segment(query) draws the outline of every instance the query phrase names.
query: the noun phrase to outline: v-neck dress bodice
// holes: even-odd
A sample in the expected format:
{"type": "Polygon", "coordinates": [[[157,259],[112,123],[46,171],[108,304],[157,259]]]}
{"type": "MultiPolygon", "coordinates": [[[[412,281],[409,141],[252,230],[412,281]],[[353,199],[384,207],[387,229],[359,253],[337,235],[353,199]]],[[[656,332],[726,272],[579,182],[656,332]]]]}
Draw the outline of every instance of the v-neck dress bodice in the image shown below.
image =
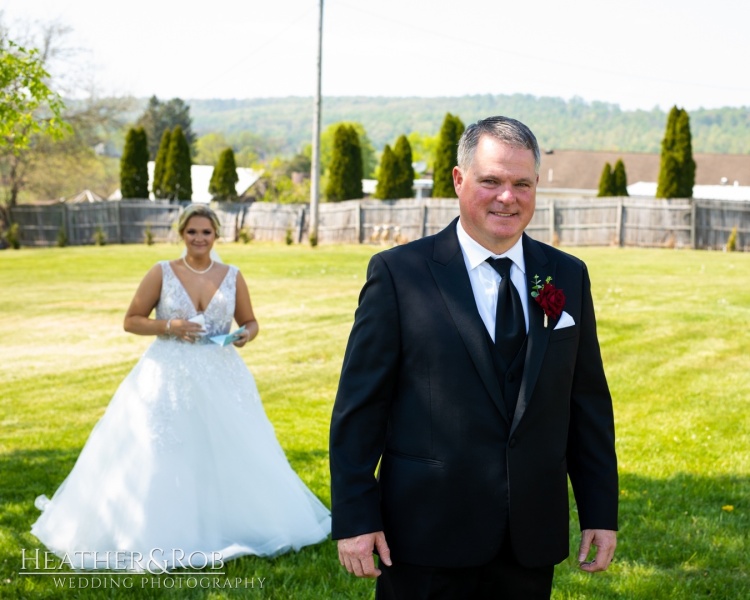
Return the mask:
{"type": "MultiPolygon", "coordinates": [[[[205,320],[206,338],[228,333],[231,327],[235,309],[237,268],[231,265],[221,283],[203,312],[205,320]]],[[[174,272],[168,260],[160,262],[162,270],[162,292],[156,308],[156,319],[189,319],[197,315],[198,311],[183,284],[174,272]]]]}
{"type": "MultiPolygon", "coordinates": [[[[330,513],[291,468],[263,408],[254,378],[234,346],[223,347],[208,341],[208,336],[228,333],[235,309],[237,269],[232,265],[204,313],[207,334],[202,343],[186,343],[169,336],[158,336],[120,385],[100,421],[96,424],[74,467],[51,499],[40,495],[35,503],[43,512],[30,531],[53,552],[69,559],[74,568],[149,570],[148,560],[156,551],[157,567],[175,568],[169,557],[216,552],[225,560],[244,554],[270,556],[325,540],[330,531],[330,513]],[[143,556],[143,563],[124,564],[115,553],[128,558],[143,556]]],[[[196,308],[168,263],[164,263],[161,295],[156,310],[157,319],[195,317],[196,308]]]]}

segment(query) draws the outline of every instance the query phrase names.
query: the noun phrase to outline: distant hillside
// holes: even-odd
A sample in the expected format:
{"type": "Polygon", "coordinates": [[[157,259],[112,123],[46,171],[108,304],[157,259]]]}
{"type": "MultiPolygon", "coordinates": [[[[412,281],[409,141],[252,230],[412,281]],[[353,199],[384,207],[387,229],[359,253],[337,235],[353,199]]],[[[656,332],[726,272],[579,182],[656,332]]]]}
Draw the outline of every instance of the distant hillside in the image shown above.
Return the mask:
{"type": "MultiPolygon", "coordinates": [[[[648,111],[623,111],[616,105],[598,102],[587,103],[579,99],[570,100],[516,94],[429,98],[407,97],[323,97],[322,127],[341,121],[361,122],[378,151],[387,143],[394,143],[399,135],[416,131],[425,135],[435,135],[439,130],[446,111],[458,115],[466,124],[489,115],[502,114],[519,119],[531,127],[543,149],[566,149],[644,152],[659,152],[667,115],[659,109],[648,111]]],[[[284,151],[291,154],[310,142],[313,106],[312,98],[289,97],[239,100],[188,100],[196,132],[200,135],[211,132],[233,133],[245,130],[264,137],[278,140],[284,151]]],[[[690,116],[694,153],[750,154],[750,107],[691,111],[690,116]]]]}

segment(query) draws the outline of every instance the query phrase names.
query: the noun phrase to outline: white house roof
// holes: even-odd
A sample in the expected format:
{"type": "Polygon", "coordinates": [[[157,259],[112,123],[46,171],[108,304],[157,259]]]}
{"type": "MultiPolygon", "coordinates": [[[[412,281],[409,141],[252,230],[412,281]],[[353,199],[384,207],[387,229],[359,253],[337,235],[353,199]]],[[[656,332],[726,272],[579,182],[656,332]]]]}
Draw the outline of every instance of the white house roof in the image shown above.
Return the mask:
{"type": "MultiPolygon", "coordinates": [[[[694,185],[693,190],[693,198],[700,199],[720,200],[743,201],[750,201],[750,186],[730,185],[694,185]]],[[[627,186],[629,196],[655,197],[657,188],[657,182],[645,182],[641,181],[627,186]]]]}
{"type": "Polygon", "coordinates": [[[88,189],[85,189],[77,194],[64,199],[62,201],[68,204],[81,203],[85,203],[98,202],[104,200],[103,198],[94,192],[88,189]]]}
{"type": "MultiPolygon", "coordinates": [[[[432,190],[433,179],[415,179],[413,183],[413,188],[417,193],[417,197],[422,197],[421,191],[426,190],[432,190]]],[[[377,184],[377,179],[362,179],[363,194],[370,195],[374,194],[377,184]]]]}
{"type": "MultiPolygon", "coordinates": [[[[212,197],[208,190],[211,177],[215,166],[209,165],[191,165],[192,193],[192,202],[197,203],[209,203],[212,197]]],[[[259,178],[260,174],[249,168],[237,168],[238,181],[236,185],[237,194],[241,195],[249,189],[259,178]]],[[[154,165],[154,161],[149,161],[148,165],[150,198],[153,198],[152,185],[153,179],[154,165]]]]}

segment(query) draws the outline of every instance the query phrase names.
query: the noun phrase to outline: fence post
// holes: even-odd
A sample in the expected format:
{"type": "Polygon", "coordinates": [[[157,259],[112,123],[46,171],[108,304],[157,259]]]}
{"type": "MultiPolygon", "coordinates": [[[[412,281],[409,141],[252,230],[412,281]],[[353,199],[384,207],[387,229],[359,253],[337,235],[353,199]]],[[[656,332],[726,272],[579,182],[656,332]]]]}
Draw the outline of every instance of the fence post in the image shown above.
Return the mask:
{"type": "Polygon", "coordinates": [[[122,202],[117,203],[116,218],[116,232],[118,243],[120,244],[124,243],[122,231],[122,202]]]}
{"type": "Polygon", "coordinates": [[[298,211],[297,243],[302,243],[303,238],[304,226],[306,210],[306,206],[304,204],[298,211]]]}
{"type": "Polygon", "coordinates": [[[623,197],[618,197],[617,204],[616,232],[617,246],[622,248],[623,244],[622,229],[623,218],[624,204],[623,197]]]}
{"type": "Polygon", "coordinates": [[[691,248],[696,250],[697,231],[696,233],[697,225],[697,210],[695,198],[691,198],[691,248]]]}
{"type": "Polygon", "coordinates": [[[66,236],[69,245],[80,245],[80,237],[77,232],[75,236],[73,234],[74,230],[71,222],[70,213],[68,209],[67,205],[63,204],[62,207],[63,211],[62,218],[63,223],[66,230],[66,236]]]}
{"type": "Polygon", "coordinates": [[[555,210],[555,203],[554,198],[550,198],[548,203],[549,213],[549,244],[554,246],[555,234],[556,217],[555,210]]]}
{"type": "Polygon", "coordinates": [[[356,215],[355,222],[356,234],[356,238],[359,244],[363,244],[362,227],[362,214],[363,210],[362,205],[362,200],[358,200],[356,204],[356,215]]]}
{"type": "Polygon", "coordinates": [[[423,197],[422,202],[422,220],[421,237],[426,237],[427,233],[427,225],[429,216],[428,213],[428,206],[427,199],[423,197]]]}

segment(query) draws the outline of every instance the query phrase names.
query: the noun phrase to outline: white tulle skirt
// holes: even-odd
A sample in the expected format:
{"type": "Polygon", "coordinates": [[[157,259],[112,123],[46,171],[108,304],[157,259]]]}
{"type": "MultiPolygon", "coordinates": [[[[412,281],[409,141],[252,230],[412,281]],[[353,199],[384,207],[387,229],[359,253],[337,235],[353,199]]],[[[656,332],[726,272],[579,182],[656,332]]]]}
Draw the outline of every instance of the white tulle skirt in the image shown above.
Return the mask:
{"type": "Polygon", "coordinates": [[[177,557],[220,557],[224,561],[244,554],[271,556],[325,540],[330,531],[330,513],[292,470],[265,414],[253,376],[233,347],[222,348],[213,344],[187,344],[171,340],[157,339],[122,383],[100,421],[95,426],[74,467],[51,500],[41,495],[35,503],[43,512],[30,531],[49,549],[76,568],[147,570],[185,566],[177,557]]]}

